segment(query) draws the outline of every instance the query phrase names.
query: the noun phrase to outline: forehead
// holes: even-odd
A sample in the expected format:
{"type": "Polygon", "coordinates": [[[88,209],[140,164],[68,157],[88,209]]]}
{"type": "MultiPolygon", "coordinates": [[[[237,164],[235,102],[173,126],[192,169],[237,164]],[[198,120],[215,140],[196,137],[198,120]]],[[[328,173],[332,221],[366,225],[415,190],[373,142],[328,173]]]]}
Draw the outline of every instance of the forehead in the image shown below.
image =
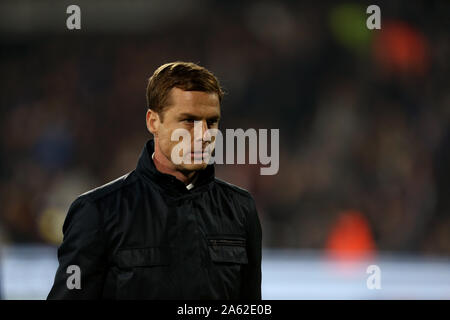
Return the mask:
{"type": "Polygon", "coordinates": [[[199,116],[207,116],[216,115],[220,113],[220,104],[218,96],[216,93],[203,92],[199,91],[185,91],[181,89],[177,88],[172,88],[169,94],[167,102],[168,102],[168,107],[166,113],[170,113],[173,115],[180,113],[190,113],[195,114],[199,116]]]}

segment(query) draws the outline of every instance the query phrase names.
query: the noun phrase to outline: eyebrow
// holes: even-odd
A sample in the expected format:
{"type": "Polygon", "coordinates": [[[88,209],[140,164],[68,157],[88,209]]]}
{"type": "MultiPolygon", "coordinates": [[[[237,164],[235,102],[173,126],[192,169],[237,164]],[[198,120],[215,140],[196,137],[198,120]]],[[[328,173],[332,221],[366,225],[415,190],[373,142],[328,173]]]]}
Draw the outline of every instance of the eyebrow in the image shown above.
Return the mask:
{"type": "MultiPolygon", "coordinates": [[[[196,115],[189,113],[180,113],[179,116],[179,118],[188,118],[196,120],[200,120],[203,118],[196,115]]],[[[215,115],[213,116],[205,118],[208,120],[216,120],[216,121],[220,119],[220,115],[215,115]]]]}

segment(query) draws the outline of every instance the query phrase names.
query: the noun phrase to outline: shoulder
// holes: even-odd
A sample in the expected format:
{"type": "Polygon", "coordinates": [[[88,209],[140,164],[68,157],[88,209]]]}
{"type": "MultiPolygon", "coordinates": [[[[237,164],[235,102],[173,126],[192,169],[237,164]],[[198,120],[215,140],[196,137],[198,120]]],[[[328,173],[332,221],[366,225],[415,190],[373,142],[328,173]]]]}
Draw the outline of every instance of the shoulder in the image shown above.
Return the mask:
{"type": "Polygon", "coordinates": [[[237,186],[230,183],[217,178],[215,178],[216,185],[229,195],[231,194],[235,204],[239,206],[243,210],[245,217],[247,227],[250,230],[255,230],[260,233],[261,227],[259,217],[255,201],[253,197],[249,191],[243,188],[237,186]]]}
{"type": "Polygon", "coordinates": [[[222,189],[226,192],[233,195],[233,196],[237,197],[242,200],[251,203],[255,202],[251,194],[248,190],[245,189],[225,181],[218,178],[215,178],[215,182],[218,187],[222,189]]]}
{"type": "Polygon", "coordinates": [[[251,197],[251,196],[248,190],[245,189],[215,177],[215,181],[218,186],[225,189],[229,190],[230,192],[237,193],[243,196],[246,196],[251,197]]]}
{"type": "Polygon", "coordinates": [[[137,181],[137,175],[132,171],[122,176],[103,185],[90,190],[78,196],[74,202],[81,202],[96,203],[112,196],[119,194],[123,190],[133,186],[137,181]]]}
{"type": "MultiPolygon", "coordinates": [[[[122,194],[122,190],[131,186],[137,181],[136,176],[133,171],[103,185],[88,191],[80,195],[72,202],[70,206],[64,222],[63,229],[64,234],[69,228],[76,230],[89,230],[93,228],[99,228],[107,218],[104,211],[99,208],[111,207],[115,203],[114,199],[118,196],[122,194]]],[[[106,210],[107,214],[110,210],[106,210]]]]}

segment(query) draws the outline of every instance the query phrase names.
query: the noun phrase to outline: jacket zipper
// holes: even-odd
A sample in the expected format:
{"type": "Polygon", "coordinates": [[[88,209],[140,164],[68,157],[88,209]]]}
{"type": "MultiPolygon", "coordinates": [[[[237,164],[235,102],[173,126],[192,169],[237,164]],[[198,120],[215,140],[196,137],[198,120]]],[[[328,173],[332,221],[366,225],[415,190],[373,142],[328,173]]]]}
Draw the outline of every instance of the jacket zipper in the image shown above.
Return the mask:
{"type": "Polygon", "coordinates": [[[209,239],[209,243],[214,246],[218,245],[237,246],[245,246],[245,240],[231,239],[209,239]]]}

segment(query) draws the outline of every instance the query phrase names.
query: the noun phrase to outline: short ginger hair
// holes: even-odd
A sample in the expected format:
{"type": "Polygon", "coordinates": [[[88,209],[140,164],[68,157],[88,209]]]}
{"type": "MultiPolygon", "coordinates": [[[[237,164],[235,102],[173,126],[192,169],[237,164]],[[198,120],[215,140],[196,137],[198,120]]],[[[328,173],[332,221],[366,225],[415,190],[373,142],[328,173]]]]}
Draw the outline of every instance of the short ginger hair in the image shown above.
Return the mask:
{"type": "Polygon", "coordinates": [[[219,104],[224,96],[224,92],[221,87],[218,80],[214,74],[205,68],[194,63],[188,62],[177,61],[175,62],[167,63],[157,68],[149,79],[146,92],[147,102],[147,108],[156,112],[162,117],[165,110],[168,105],[168,98],[170,90],[175,87],[187,91],[199,91],[218,94],[219,104]]]}

